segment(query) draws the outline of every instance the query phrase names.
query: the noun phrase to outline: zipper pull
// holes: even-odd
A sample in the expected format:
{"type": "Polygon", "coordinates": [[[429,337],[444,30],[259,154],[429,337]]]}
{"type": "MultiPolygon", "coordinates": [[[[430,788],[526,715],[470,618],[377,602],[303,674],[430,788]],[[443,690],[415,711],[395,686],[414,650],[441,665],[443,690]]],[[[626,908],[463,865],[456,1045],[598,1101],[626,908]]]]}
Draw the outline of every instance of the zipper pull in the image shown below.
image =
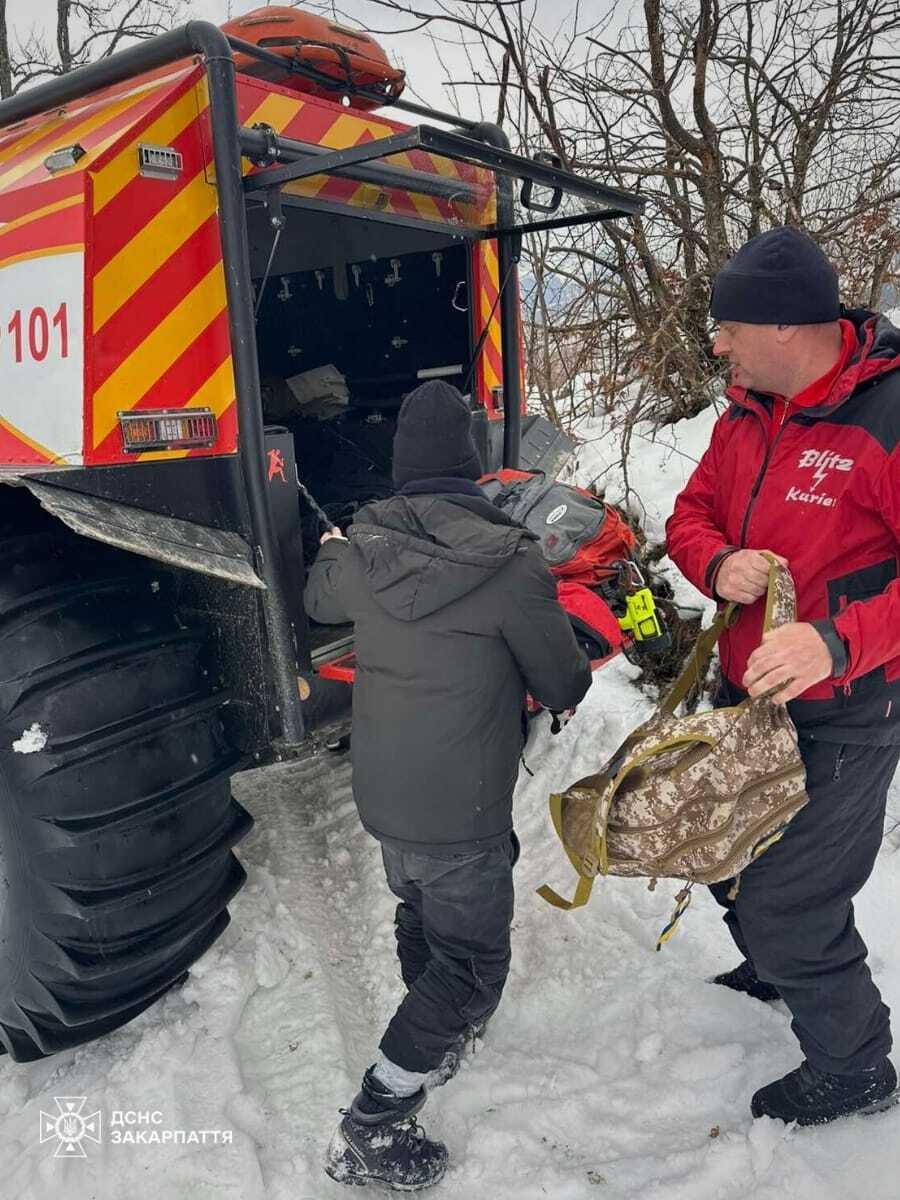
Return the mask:
{"type": "Polygon", "coordinates": [[[832,777],[832,781],[837,783],[840,779],[842,766],[845,755],[845,746],[841,745],[838,750],[832,777]]]}

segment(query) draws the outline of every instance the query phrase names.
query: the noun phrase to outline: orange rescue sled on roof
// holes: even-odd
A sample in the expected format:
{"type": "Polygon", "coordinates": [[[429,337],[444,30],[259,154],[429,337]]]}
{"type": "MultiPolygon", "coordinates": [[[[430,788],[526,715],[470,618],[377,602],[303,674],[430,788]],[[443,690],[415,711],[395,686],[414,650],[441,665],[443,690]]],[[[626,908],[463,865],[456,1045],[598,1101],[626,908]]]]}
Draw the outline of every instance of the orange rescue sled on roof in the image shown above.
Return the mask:
{"type": "Polygon", "coordinates": [[[367,33],[342,26],[319,16],[288,7],[270,6],[254,10],[223,25],[224,34],[249,42],[284,59],[284,67],[262,62],[246,54],[235,53],[236,68],[247,74],[308,94],[334,99],[341,95],[341,83],[377,93],[378,100],[350,94],[350,104],[357,109],[373,109],[400,96],[405,87],[405,72],[391,66],[383,50],[367,33]],[[290,72],[291,61],[321,73],[325,78],[319,83],[307,76],[290,72]]]}

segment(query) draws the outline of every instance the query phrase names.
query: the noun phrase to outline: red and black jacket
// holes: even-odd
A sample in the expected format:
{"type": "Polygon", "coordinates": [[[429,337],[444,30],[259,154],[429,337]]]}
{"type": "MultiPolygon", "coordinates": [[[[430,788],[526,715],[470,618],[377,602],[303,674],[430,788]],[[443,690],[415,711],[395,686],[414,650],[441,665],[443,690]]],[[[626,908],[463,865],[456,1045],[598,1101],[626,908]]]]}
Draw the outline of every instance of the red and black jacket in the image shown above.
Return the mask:
{"type": "MultiPolygon", "coordinates": [[[[713,596],[716,570],[726,555],[737,548],[768,549],[787,558],[798,592],[798,620],[814,623],[832,649],[836,674],[811,688],[787,706],[796,724],[828,740],[882,744],[900,743],[900,406],[900,330],[884,317],[861,309],[843,312],[856,328],[857,344],[820,405],[786,410],[783,424],[773,428],[775,398],[740,388],[728,389],[731,405],[717,421],[709,447],[675,505],[667,526],[668,552],[685,576],[708,596],[713,596]]],[[[764,598],[745,608],[734,627],[721,638],[720,653],[726,694],[737,699],[749,656],[761,640],[764,598]]]]}

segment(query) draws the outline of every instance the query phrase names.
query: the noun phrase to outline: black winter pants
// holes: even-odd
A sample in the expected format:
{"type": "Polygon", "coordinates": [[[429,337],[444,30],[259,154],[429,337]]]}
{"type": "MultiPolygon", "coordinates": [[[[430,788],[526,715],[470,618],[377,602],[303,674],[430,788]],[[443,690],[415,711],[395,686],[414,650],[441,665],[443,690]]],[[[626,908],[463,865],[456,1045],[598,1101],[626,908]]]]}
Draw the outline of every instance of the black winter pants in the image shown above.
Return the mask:
{"type": "Polygon", "coordinates": [[[808,1061],[823,1072],[850,1073],[872,1066],[891,1050],[890,1016],[866,964],[867,949],[855,926],[852,899],[870,876],[883,835],[886,795],[900,758],[900,747],[839,744],[816,740],[800,732],[800,751],[807,769],[808,805],[791,821],[783,837],[743,872],[736,901],[726,899],[733,880],[713,885],[710,891],[727,910],[724,918],[740,951],[754,964],[759,978],[775,985],[793,1016],[792,1028],[808,1061]]]}
{"type": "Polygon", "coordinates": [[[457,855],[425,855],[381,845],[388,884],[400,901],[396,911],[396,937],[402,977],[408,991],[383,1036],[379,1048],[388,1059],[407,1070],[426,1073],[439,1065],[446,1051],[496,1010],[510,965],[510,929],[513,913],[512,867],[519,853],[514,834],[510,841],[483,851],[457,855]]]}

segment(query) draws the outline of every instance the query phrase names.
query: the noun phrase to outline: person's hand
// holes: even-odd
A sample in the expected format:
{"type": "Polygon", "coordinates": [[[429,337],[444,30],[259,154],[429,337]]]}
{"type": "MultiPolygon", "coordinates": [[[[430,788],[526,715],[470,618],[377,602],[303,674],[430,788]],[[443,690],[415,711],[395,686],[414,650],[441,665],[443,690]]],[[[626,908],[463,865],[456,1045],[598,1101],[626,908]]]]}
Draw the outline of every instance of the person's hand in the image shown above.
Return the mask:
{"type": "Polygon", "coordinates": [[[320,541],[320,545],[324,545],[328,540],[337,539],[346,541],[346,538],[338,527],[334,527],[322,534],[320,541]]]}
{"type": "Polygon", "coordinates": [[[742,683],[751,697],[757,697],[776,685],[783,685],[771,698],[773,703],[784,704],[798,696],[816,683],[831,676],[833,663],[831,653],[824,640],[811,623],[790,623],[765,633],[761,644],[750,656],[742,683]]]}
{"type": "Polygon", "coordinates": [[[551,714],[551,734],[559,734],[562,730],[575,715],[576,709],[573,708],[565,710],[550,710],[551,714]]]}
{"type": "MultiPolygon", "coordinates": [[[[769,562],[759,550],[739,550],[728,555],[721,564],[715,576],[714,583],[715,592],[726,601],[735,601],[741,604],[750,604],[766,593],[768,584],[769,562]]],[[[768,551],[783,566],[789,566],[786,558],[768,551]]]]}

